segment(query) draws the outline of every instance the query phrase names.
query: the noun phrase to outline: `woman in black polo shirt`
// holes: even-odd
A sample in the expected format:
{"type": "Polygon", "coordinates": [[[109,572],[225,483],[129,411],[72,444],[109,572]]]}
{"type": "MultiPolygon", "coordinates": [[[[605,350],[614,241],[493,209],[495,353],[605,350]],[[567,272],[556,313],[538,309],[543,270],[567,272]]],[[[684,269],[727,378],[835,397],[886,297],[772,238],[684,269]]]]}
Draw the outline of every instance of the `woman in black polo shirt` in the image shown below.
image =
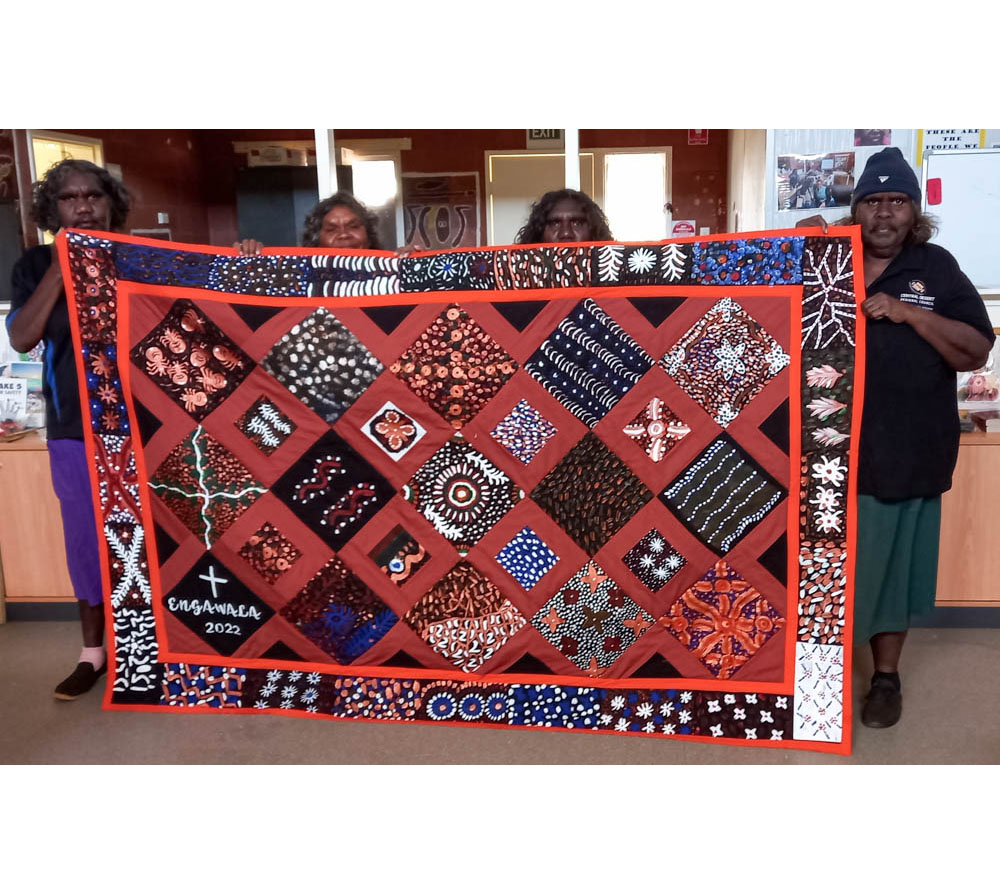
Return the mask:
{"type": "MultiPolygon", "coordinates": [[[[68,309],[59,262],[51,246],[43,245],[27,249],[12,271],[12,306],[6,321],[10,343],[16,351],[27,351],[43,340],[43,391],[46,402],[47,445],[54,489],[60,501],[68,569],[81,616],[83,647],[76,669],[54,689],[57,699],[72,700],[90,690],[106,669],[105,622],[99,554],[89,473],[83,439],[82,416],[68,309]]],[[[118,230],[124,225],[130,205],[129,193],[106,170],[86,161],[69,159],[54,165],[33,187],[33,216],[40,227],[54,233],[65,227],[99,230],[118,230]]]]}
{"type": "MultiPolygon", "coordinates": [[[[955,372],[975,369],[985,364],[994,336],[982,298],[949,252],[928,242],[935,230],[932,221],[920,212],[921,187],[899,149],[892,146],[871,156],[853,192],[851,217],[837,223],[861,225],[866,296],[861,308],[866,317],[866,377],[859,453],[858,544],[855,593],[855,643],[871,642],[875,671],[862,713],[862,723],[870,727],[888,727],[899,721],[902,704],[898,664],[911,615],[930,611],[934,607],[940,527],[940,495],[949,489],[960,443],[955,372]]],[[[828,226],[821,216],[800,220],[798,226],[828,226]]]]}

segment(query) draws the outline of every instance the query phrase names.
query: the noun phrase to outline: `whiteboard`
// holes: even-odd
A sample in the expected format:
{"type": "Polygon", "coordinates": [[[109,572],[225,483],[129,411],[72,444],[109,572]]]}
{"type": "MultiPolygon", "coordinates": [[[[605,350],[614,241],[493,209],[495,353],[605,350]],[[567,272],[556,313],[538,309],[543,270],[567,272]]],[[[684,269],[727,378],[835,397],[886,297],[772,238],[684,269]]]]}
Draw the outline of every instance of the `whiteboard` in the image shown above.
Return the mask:
{"type": "Polygon", "coordinates": [[[923,210],[938,219],[939,231],[933,242],[949,250],[956,258],[962,270],[980,291],[986,293],[1000,293],[1000,149],[977,149],[926,154],[923,163],[923,210]],[[940,203],[931,205],[928,200],[928,182],[940,178],[940,203]]]}

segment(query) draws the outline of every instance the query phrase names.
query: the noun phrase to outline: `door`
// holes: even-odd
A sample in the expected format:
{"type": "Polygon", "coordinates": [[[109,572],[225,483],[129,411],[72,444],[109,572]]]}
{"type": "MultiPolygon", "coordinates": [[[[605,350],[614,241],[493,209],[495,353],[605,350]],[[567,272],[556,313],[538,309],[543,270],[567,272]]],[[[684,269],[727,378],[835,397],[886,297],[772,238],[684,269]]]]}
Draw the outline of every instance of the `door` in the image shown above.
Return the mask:
{"type": "MultiPolygon", "coordinates": [[[[487,188],[487,239],[489,245],[508,245],[514,242],[517,232],[526,222],[531,204],[547,191],[563,188],[565,180],[565,162],[563,153],[511,152],[486,152],[487,188]]],[[[593,152],[580,152],[580,179],[582,191],[593,197],[595,188],[595,162],[593,152]]]]}

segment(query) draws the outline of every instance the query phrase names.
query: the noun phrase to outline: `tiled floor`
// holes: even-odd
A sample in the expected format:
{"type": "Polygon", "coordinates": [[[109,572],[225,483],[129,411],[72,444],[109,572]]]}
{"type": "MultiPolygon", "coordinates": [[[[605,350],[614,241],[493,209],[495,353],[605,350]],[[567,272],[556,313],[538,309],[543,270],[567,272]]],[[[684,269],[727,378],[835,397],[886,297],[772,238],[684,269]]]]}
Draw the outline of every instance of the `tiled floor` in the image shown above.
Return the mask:
{"type": "MultiPolygon", "coordinates": [[[[756,749],[633,737],[517,729],[504,730],[439,727],[421,724],[379,724],[265,716],[182,715],[175,713],[101,711],[98,690],[72,703],[56,701],[51,688],[74,667],[79,648],[79,626],[75,622],[17,622],[0,625],[0,761],[6,763],[153,764],[170,763],[469,764],[630,763],[653,764],[976,764],[1000,762],[1000,691],[995,670],[1000,666],[1000,629],[913,629],[904,654],[904,715],[899,725],[887,730],[871,730],[855,724],[852,756],[844,757],[794,750],[756,749]]],[[[866,650],[856,660],[854,678],[857,704],[871,670],[866,650]]]]}

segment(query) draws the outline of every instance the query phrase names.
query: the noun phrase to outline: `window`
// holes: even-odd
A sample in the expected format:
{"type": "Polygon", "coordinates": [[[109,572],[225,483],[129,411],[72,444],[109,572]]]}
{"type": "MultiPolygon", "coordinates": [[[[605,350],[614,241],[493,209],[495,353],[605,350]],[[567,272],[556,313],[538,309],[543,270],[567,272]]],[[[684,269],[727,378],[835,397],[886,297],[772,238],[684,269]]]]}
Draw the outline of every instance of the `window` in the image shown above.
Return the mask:
{"type": "Polygon", "coordinates": [[[612,232],[619,241],[644,241],[661,240],[667,237],[666,196],[666,152],[610,152],[605,155],[604,209],[612,232]]]}

